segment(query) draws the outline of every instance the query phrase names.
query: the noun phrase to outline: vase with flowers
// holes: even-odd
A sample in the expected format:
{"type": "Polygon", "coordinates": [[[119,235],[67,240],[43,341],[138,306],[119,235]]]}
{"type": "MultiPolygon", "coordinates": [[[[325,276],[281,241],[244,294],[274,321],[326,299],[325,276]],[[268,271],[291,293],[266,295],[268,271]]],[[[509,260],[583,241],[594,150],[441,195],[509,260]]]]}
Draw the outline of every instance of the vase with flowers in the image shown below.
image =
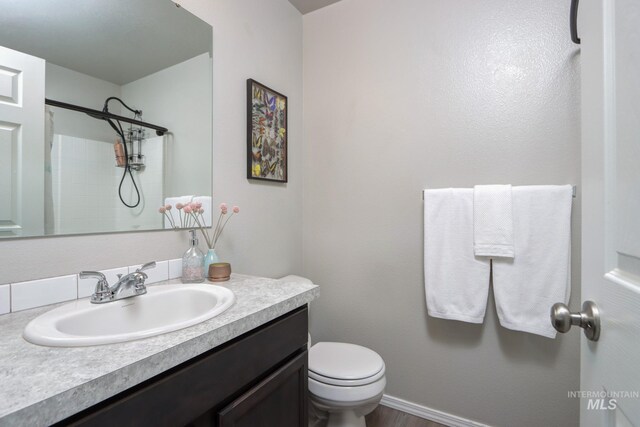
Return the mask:
{"type": "Polygon", "coordinates": [[[159,208],[159,212],[165,216],[171,227],[175,229],[186,228],[199,229],[207,245],[208,250],[204,258],[203,272],[207,275],[211,264],[219,262],[219,258],[216,252],[216,245],[220,237],[228,222],[234,214],[238,214],[240,210],[238,206],[233,206],[230,213],[226,203],[221,203],[219,207],[220,210],[215,228],[207,227],[204,215],[205,211],[200,202],[192,202],[187,204],[177,203],[175,207],[178,212],[177,219],[171,213],[173,205],[166,205],[159,208]]]}

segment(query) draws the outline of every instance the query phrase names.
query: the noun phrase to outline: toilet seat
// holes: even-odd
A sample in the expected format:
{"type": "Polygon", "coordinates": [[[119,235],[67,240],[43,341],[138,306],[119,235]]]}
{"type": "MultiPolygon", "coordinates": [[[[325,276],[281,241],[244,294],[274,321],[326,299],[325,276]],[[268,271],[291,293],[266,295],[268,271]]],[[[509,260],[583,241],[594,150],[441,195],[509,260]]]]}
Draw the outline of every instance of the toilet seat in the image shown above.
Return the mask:
{"type": "Polygon", "coordinates": [[[321,342],[314,345],[309,352],[309,378],[321,383],[334,386],[355,387],[374,383],[382,378],[385,373],[385,364],[381,357],[375,352],[365,347],[349,343],[321,342]]]}
{"type": "Polygon", "coordinates": [[[308,387],[312,401],[317,397],[329,402],[334,406],[339,407],[350,406],[373,400],[379,400],[386,386],[386,378],[383,376],[375,382],[366,385],[347,387],[349,386],[338,386],[327,384],[317,381],[312,378],[308,378],[308,387]]]}
{"type": "Polygon", "coordinates": [[[321,375],[313,371],[309,368],[308,374],[310,378],[322,383],[330,385],[339,386],[360,386],[370,384],[378,380],[384,376],[385,372],[385,368],[384,363],[382,367],[376,374],[369,377],[362,378],[358,379],[345,379],[329,377],[321,375]]]}

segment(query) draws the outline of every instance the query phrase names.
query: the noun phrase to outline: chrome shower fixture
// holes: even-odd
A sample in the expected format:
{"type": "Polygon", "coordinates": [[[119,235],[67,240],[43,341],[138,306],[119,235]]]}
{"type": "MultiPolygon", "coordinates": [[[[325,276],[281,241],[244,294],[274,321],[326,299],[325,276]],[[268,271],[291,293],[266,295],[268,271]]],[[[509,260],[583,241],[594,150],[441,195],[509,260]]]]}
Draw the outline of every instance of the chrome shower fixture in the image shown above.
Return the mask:
{"type": "MultiPolygon", "coordinates": [[[[128,165],[132,170],[139,171],[145,167],[145,157],[142,152],[142,143],[146,137],[146,132],[144,128],[140,126],[135,128],[132,123],[126,133],[126,142],[128,145],[128,165]]],[[[142,120],[142,111],[137,111],[135,115],[136,120],[142,120]]]]}

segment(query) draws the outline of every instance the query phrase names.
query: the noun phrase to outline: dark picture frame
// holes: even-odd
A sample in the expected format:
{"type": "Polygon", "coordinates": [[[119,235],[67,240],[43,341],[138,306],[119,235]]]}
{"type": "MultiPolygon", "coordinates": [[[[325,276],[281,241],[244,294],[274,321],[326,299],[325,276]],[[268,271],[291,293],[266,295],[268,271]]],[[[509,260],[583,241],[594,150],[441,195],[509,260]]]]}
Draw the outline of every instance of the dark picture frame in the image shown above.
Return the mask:
{"type": "Polygon", "coordinates": [[[247,79],[247,179],[270,181],[284,183],[288,182],[288,100],[286,96],[252,79],[247,79]]]}

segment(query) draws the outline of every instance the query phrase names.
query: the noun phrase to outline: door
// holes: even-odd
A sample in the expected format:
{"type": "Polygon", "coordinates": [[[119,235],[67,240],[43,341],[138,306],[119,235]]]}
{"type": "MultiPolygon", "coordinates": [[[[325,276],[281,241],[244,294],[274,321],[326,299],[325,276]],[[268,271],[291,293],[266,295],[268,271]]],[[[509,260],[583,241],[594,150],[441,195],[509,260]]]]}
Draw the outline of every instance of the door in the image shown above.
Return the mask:
{"type": "Polygon", "coordinates": [[[42,235],[44,231],[44,115],[45,63],[43,59],[32,56],[0,46],[0,236],[10,237],[28,235],[42,235]]]}
{"type": "Polygon", "coordinates": [[[636,0],[583,0],[580,4],[578,27],[581,39],[582,107],[582,300],[593,300],[599,307],[601,318],[601,333],[598,342],[589,341],[582,337],[581,350],[581,426],[640,426],[640,2],[636,0]]]}

